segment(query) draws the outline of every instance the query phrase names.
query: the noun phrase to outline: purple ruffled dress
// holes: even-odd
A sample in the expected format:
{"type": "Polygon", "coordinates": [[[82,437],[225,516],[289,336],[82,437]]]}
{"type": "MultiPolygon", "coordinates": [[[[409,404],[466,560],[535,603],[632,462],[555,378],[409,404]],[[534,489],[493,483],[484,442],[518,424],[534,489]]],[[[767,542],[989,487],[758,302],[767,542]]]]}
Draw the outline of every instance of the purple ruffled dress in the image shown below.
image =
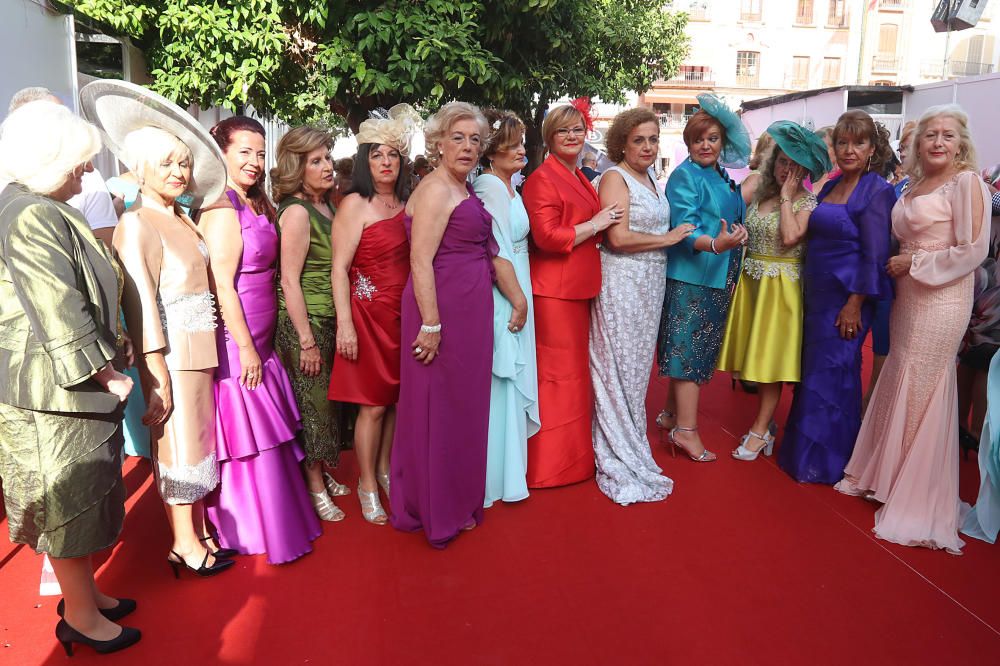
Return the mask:
{"type": "Polygon", "coordinates": [[[263,383],[252,391],[241,386],[238,346],[225,325],[217,329],[218,366],[215,377],[217,448],[221,479],[218,489],[205,500],[210,521],[217,527],[220,547],[233,548],[244,554],[266,553],[270,564],[289,562],[311,551],[311,541],[321,534],[320,524],[312,507],[299,465],[305,454],[295,440],[295,433],[302,425],[289,377],[272,349],[278,308],[275,281],[279,242],[273,223],[241,203],[234,191],[226,192],[238,213],[243,243],[243,253],[235,281],[244,316],[263,366],[263,383]]]}

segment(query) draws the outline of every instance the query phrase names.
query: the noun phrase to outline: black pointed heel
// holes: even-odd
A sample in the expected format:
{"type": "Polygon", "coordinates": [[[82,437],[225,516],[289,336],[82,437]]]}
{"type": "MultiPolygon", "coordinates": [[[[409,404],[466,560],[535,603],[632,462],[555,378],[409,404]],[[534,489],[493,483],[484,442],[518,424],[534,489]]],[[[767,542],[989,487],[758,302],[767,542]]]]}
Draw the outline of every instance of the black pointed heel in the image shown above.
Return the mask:
{"type": "Polygon", "coordinates": [[[233,560],[217,559],[212,566],[207,566],[208,557],[213,554],[207,550],[199,569],[191,566],[178,554],[174,551],[169,551],[177,560],[168,557],[167,560],[171,567],[176,579],[180,579],[180,570],[184,568],[194,573],[200,577],[210,577],[218,574],[235,564],[233,560]]]}
{"type": "MultiPolygon", "coordinates": [[[[117,607],[106,609],[99,609],[100,613],[107,619],[114,623],[135,611],[137,607],[137,602],[131,599],[119,598],[117,607]]],[[[58,604],[56,609],[58,616],[63,617],[65,612],[65,602],[61,599],[58,604]]]]}
{"type": "Polygon", "coordinates": [[[119,651],[134,645],[141,639],[141,632],[137,629],[130,627],[121,627],[122,631],[116,638],[105,641],[96,640],[88,637],[72,627],[63,619],[57,624],[55,632],[57,639],[61,644],[68,656],[73,656],[73,643],[89,646],[99,653],[104,654],[119,651]]]}
{"type": "MultiPolygon", "coordinates": [[[[218,550],[210,551],[214,557],[227,559],[235,556],[240,555],[239,551],[231,548],[219,548],[218,550]]],[[[217,539],[211,536],[207,536],[200,539],[199,541],[203,543],[207,543],[212,540],[218,541],[217,539]]]]}

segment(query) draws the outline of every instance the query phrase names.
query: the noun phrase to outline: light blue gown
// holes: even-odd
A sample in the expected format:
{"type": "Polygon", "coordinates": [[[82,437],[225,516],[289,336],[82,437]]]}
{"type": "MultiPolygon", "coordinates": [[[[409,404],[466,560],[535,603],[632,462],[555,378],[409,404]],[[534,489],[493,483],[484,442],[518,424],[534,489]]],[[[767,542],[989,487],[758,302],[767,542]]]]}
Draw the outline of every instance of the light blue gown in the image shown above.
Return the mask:
{"type": "Polygon", "coordinates": [[[529,495],[526,480],[527,456],[527,439],[539,431],[540,425],[538,402],[534,320],[528,254],[529,219],[520,195],[516,193],[511,197],[505,184],[495,175],[482,174],[473,183],[475,191],[493,218],[493,234],[499,246],[498,256],[512,263],[520,286],[527,300],[528,312],[524,327],[515,334],[507,328],[513,308],[497,287],[493,288],[494,310],[494,348],[490,405],[485,508],[498,500],[509,502],[522,500],[529,495]]]}
{"type": "MultiPolygon", "coordinates": [[[[135,366],[124,371],[133,381],[133,388],[129,396],[124,415],[123,425],[126,454],[134,456],[150,457],[150,438],[148,429],[142,422],[142,417],[146,410],[144,398],[140,384],[140,376],[135,366]]],[[[139,189],[136,184],[117,177],[107,179],[107,185],[112,192],[122,194],[126,210],[131,207],[138,195],[139,189]]]]}
{"type": "Polygon", "coordinates": [[[980,443],[979,458],[981,484],[976,504],[964,520],[961,532],[969,536],[995,544],[1000,528],[1000,353],[993,356],[990,366],[987,385],[988,405],[980,443]]]}

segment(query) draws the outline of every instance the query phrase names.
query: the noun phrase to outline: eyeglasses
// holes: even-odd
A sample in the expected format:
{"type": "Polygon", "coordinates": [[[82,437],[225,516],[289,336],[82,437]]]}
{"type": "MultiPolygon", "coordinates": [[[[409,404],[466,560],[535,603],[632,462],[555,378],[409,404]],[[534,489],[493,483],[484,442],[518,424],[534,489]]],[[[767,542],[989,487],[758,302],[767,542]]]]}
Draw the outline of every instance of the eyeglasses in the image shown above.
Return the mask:
{"type": "Polygon", "coordinates": [[[586,133],[586,129],[583,127],[576,127],[572,128],[562,128],[555,130],[554,134],[560,139],[564,139],[571,134],[576,137],[583,137],[586,133]]]}

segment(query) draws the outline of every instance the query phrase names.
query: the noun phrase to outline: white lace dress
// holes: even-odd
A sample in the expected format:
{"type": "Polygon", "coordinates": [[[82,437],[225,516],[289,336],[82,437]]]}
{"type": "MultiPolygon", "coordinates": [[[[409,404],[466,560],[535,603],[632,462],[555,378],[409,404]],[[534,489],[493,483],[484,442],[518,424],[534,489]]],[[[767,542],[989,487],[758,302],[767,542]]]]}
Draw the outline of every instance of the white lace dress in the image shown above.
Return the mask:
{"type": "MultiPolygon", "coordinates": [[[[590,338],[590,366],[595,402],[593,438],[597,468],[596,479],[602,492],[620,505],[666,499],[674,484],[654,462],[647,436],[646,399],[664,294],[667,256],[665,250],[619,254],[603,246],[600,251],[602,272],[602,289],[593,302],[590,338]]],[[[651,191],[619,167],[610,167],[623,177],[629,189],[629,227],[632,232],[663,235],[669,231],[669,205],[663,193],[651,191]]]]}

